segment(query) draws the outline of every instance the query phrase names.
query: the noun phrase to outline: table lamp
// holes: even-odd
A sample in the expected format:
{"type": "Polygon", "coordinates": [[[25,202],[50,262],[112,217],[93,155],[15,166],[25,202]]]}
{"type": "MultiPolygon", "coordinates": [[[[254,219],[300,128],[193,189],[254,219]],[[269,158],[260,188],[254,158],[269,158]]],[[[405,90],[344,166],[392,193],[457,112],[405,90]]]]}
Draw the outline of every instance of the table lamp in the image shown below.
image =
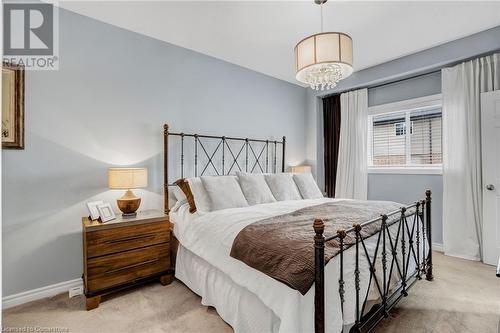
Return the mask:
{"type": "Polygon", "coordinates": [[[300,165],[296,166],[293,166],[289,168],[289,171],[293,173],[311,173],[311,166],[305,165],[300,165]]]}
{"type": "Polygon", "coordinates": [[[131,189],[147,187],[148,183],[147,168],[108,168],[108,185],[110,189],[126,189],[125,194],[119,199],[117,199],[118,208],[122,211],[122,217],[131,217],[136,216],[136,212],[139,207],[141,202],[141,198],[135,196],[131,189]]]}

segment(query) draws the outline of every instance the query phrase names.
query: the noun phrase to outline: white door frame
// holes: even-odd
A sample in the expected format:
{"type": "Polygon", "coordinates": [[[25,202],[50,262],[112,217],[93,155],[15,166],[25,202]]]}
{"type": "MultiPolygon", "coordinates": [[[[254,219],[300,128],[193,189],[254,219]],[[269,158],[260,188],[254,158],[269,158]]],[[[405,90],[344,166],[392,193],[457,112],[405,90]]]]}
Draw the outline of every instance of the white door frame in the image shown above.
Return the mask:
{"type": "Polygon", "coordinates": [[[481,126],[482,160],[483,200],[483,243],[482,241],[483,262],[492,265],[497,265],[500,254],[500,155],[500,141],[500,102],[500,90],[489,92],[481,93],[481,126]]]}

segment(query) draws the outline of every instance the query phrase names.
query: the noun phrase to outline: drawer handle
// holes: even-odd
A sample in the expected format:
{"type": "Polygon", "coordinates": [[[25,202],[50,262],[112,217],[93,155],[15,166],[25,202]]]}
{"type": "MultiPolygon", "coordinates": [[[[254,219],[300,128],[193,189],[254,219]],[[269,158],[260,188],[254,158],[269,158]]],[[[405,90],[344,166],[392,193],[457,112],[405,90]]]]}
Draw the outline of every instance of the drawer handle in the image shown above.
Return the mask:
{"type": "Polygon", "coordinates": [[[111,240],[104,242],[107,244],[111,244],[125,242],[129,241],[142,239],[151,238],[156,236],[156,234],[148,234],[146,235],[142,235],[129,237],[111,240]]]}
{"type": "Polygon", "coordinates": [[[149,260],[143,262],[134,264],[119,268],[107,271],[103,274],[111,274],[129,269],[147,265],[152,264],[158,262],[159,259],[157,258],[149,260]]]}

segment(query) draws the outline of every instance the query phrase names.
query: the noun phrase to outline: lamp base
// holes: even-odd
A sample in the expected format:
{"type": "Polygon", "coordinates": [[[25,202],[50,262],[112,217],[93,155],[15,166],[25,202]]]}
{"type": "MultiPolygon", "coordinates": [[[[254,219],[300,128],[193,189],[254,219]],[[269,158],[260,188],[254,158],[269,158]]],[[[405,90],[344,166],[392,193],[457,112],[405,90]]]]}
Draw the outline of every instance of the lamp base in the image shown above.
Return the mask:
{"type": "Polygon", "coordinates": [[[133,218],[137,216],[137,212],[133,212],[135,213],[123,213],[121,214],[124,219],[129,218],[133,218]]]}
{"type": "Polygon", "coordinates": [[[131,190],[127,190],[123,197],[117,200],[117,203],[118,207],[123,214],[121,215],[124,217],[132,217],[136,216],[136,212],[139,207],[141,202],[141,198],[136,197],[132,191],[131,190]]]}

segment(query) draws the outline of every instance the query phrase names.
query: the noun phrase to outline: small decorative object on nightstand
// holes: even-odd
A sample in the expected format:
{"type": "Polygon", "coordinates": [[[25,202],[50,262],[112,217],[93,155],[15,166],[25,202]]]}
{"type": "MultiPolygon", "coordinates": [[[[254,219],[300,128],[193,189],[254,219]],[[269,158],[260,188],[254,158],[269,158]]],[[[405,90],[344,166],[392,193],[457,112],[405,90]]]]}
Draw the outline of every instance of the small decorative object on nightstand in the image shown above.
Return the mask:
{"type": "Polygon", "coordinates": [[[147,168],[109,168],[108,173],[108,184],[110,189],[125,189],[127,190],[123,196],[119,199],[117,201],[118,208],[123,212],[123,216],[131,217],[135,216],[136,212],[139,207],[141,202],[141,198],[136,197],[131,190],[136,188],[147,187],[148,181],[147,168]]]}
{"type": "Polygon", "coordinates": [[[134,218],[126,218],[120,217],[105,224],[91,220],[87,217],[82,218],[83,235],[84,283],[87,311],[98,307],[102,295],[157,279],[164,285],[171,283],[174,275],[173,266],[171,262],[171,226],[167,215],[160,211],[151,210],[139,212],[134,218]]]}
{"type": "Polygon", "coordinates": [[[89,202],[87,202],[87,207],[89,211],[89,216],[91,220],[97,220],[99,217],[99,212],[97,208],[97,206],[105,203],[101,200],[97,201],[89,202]]]}
{"type": "Polygon", "coordinates": [[[97,208],[101,222],[107,222],[116,218],[115,214],[110,204],[108,203],[102,203],[97,206],[97,208]]]}

